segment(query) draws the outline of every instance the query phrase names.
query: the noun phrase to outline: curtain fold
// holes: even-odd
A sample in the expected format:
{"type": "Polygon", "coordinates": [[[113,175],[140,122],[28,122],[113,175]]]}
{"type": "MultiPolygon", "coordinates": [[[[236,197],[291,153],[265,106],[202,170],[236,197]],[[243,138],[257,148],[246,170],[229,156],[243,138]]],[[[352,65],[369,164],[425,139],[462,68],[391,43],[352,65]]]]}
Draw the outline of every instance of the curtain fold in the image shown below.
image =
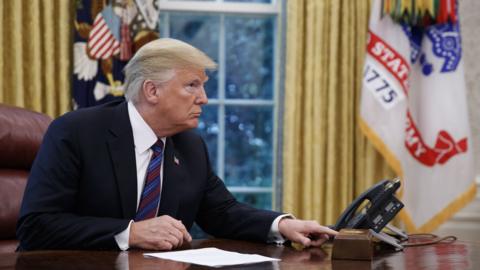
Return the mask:
{"type": "Polygon", "coordinates": [[[330,0],[288,0],[287,5],[286,61],[283,163],[283,210],[292,213],[300,218],[317,220],[324,224],[333,224],[343,209],[358,195],[375,182],[395,175],[383,159],[361,133],[358,126],[359,102],[369,14],[370,10],[370,1],[330,0]]]}
{"type": "Polygon", "coordinates": [[[42,112],[54,117],[70,110],[71,88],[70,83],[71,65],[72,15],[73,17],[72,1],[54,0],[11,0],[7,1],[0,1],[0,27],[2,32],[0,40],[0,102],[42,112]]]}

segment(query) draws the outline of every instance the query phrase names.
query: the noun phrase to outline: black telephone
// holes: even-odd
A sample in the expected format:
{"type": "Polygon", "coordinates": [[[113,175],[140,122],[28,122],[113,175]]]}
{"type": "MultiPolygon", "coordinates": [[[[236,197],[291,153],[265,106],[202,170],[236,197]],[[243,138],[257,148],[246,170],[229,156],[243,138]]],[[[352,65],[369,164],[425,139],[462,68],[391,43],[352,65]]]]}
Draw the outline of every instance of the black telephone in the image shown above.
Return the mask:
{"type": "Polygon", "coordinates": [[[332,228],[337,231],[343,228],[366,229],[371,229],[377,233],[379,233],[395,216],[403,207],[403,203],[394,196],[394,194],[400,186],[400,181],[398,177],[392,180],[383,180],[373,186],[356,198],[348,208],[342,213],[337,222],[332,228]]]}
{"type": "Polygon", "coordinates": [[[341,215],[334,226],[330,227],[338,231],[343,228],[358,229],[369,229],[372,235],[379,240],[392,246],[397,250],[401,250],[404,248],[401,242],[408,239],[408,235],[400,229],[388,224],[404,206],[402,202],[395,197],[394,194],[400,186],[400,179],[396,178],[391,180],[383,180],[373,186],[356,198],[352,203],[341,215]],[[387,234],[381,231],[385,226],[390,230],[391,234],[387,234]]]}

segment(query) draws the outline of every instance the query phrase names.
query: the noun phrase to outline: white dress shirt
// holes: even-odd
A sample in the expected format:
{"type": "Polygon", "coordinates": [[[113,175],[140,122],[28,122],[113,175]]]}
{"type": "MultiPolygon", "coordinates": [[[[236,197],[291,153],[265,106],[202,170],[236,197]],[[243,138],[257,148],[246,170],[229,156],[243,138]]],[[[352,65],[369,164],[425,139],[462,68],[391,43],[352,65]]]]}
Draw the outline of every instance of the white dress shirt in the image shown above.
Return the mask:
{"type": "MultiPolygon", "coordinates": [[[[150,161],[152,154],[151,146],[155,144],[157,140],[157,137],[153,131],[144,120],[135,107],[132,102],[128,102],[128,114],[132,128],[135,150],[135,155],[137,175],[137,209],[139,204],[145,180],[148,165],[150,161]]],[[[274,220],[271,227],[268,237],[268,241],[281,244],[285,241],[279,232],[278,225],[280,218],[292,216],[290,215],[281,215],[274,220]]],[[[126,250],[130,247],[128,242],[131,224],[132,224],[133,220],[131,220],[128,227],[123,231],[116,235],[115,234],[115,239],[118,245],[121,250],[126,250]]],[[[162,165],[160,171],[160,181],[163,182],[163,156],[162,158],[162,165]]],[[[165,145],[166,140],[165,136],[161,139],[165,145]]],[[[162,151],[162,156],[164,152],[162,151]]]]}

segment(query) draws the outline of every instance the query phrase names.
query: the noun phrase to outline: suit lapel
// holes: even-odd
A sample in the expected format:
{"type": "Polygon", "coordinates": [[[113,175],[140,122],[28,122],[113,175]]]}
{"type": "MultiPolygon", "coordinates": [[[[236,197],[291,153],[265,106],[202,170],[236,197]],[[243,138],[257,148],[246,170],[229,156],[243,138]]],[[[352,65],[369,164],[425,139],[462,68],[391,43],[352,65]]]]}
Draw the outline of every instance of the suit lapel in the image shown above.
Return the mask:
{"type": "Polygon", "coordinates": [[[176,217],[180,201],[181,194],[181,190],[185,182],[185,176],[184,165],[180,156],[176,153],[174,145],[172,139],[169,137],[167,137],[164,158],[164,171],[162,187],[162,191],[160,206],[158,215],[169,215],[173,217],[176,217]]]}
{"type": "Polygon", "coordinates": [[[127,103],[125,102],[117,106],[113,121],[109,131],[110,131],[109,137],[107,139],[107,143],[109,147],[110,155],[116,179],[121,202],[121,205],[124,218],[131,218],[135,217],[137,196],[137,181],[136,168],[135,153],[132,130],[128,114],[127,103]]]}

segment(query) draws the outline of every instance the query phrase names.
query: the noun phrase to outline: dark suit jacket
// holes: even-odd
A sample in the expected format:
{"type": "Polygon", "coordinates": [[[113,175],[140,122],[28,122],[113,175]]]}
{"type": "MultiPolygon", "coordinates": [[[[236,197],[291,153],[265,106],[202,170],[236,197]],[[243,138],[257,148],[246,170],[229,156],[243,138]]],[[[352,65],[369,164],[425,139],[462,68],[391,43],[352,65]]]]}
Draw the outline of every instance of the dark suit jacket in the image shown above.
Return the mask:
{"type": "MultiPolygon", "coordinates": [[[[47,249],[118,249],[113,236],[126,229],[136,212],[137,181],[135,157],[132,130],[125,101],[117,101],[105,105],[71,112],[53,121],[47,132],[32,168],[24,196],[17,228],[17,236],[20,241],[20,250],[47,249]]],[[[237,202],[225,187],[223,182],[213,173],[209,161],[206,146],[202,139],[190,130],[167,138],[164,157],[164,173],[159,215],[169,215],[182,221],[186,228],[190,229],[194,221],[209,234],[219,237],[260,241],[266,241],[271,224],[280,213],[256,209],[237,202]],[[178,165],[174,160],[174,156],[179,160],[178,165]]]]}

